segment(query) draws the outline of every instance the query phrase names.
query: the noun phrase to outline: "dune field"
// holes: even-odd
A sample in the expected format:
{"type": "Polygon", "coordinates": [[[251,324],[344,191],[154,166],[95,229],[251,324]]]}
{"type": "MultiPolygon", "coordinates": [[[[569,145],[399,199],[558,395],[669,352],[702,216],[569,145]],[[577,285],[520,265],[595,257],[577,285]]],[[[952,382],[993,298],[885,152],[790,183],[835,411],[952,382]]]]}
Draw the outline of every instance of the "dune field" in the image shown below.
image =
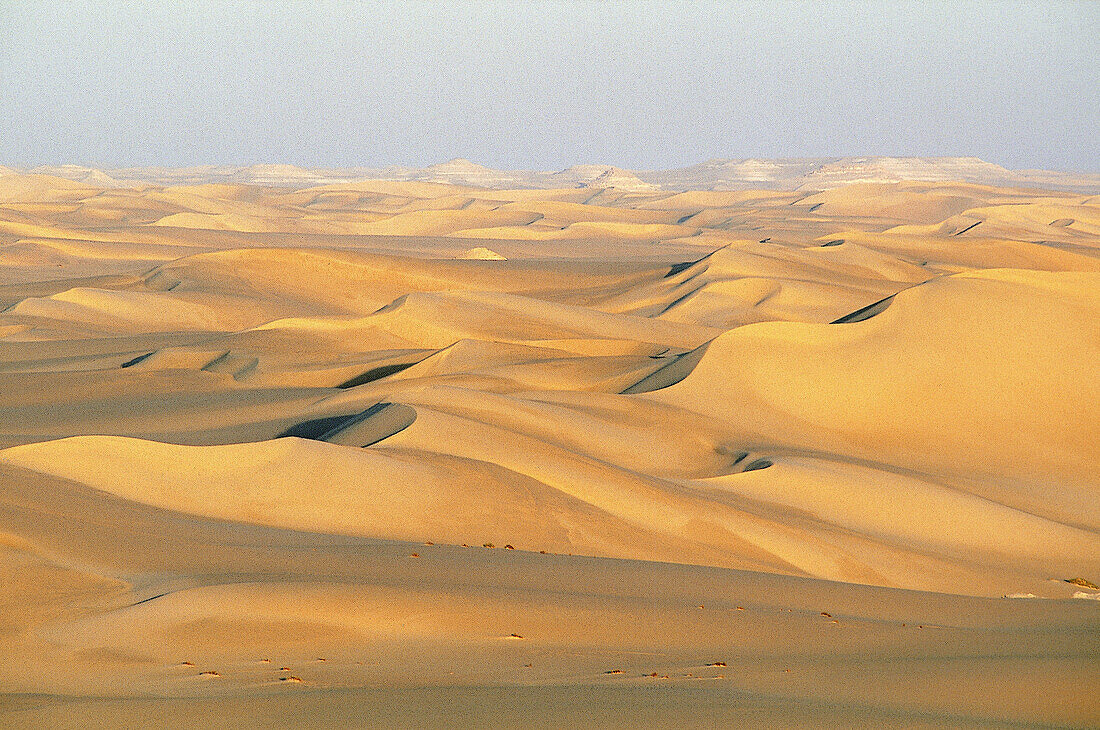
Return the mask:
{"type": "Polygon", "coordinates": [[[375,178],[304,187],[217,182],[113,184],[7,171],[0,183],[0,727],[184,726],[617,727],[1100,727],[1100,196],[1082,192],[924,180],[781,189],[674,190],[603,173],[582,184],[516,189],[375,178]]]}

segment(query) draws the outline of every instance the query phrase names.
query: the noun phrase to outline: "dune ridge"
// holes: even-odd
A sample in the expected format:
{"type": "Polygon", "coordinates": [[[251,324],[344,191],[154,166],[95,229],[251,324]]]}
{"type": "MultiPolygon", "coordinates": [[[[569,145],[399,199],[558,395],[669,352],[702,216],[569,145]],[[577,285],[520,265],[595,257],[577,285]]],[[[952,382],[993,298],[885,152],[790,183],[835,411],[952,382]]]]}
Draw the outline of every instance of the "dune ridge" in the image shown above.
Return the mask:
{"type": "Polygon", "coordinates": [[[963,181],[976,184],[1074,190],[1096,193],[1100,184],[1098,175],[1044,170],[1011,170],[975,157],[833,157],[829,158],[740,159],[717,158],[683,168],[663,170],[627,170],[604,164],[580,164],[558,171],[498,170],[461,158],[417,168],[390,166],[386,168],[307,169],[292,165],[258,164],[245,167],[205,166],[172,169],[156,168],[129,168],[102,170],[81,165],[41,166],[22,171],[6,168],[11,173],[21,172],[53,176],[106,188],[118,188],[148,184],[178,186],[245,184],[297,188],[353,181],[397,180],[503,189],[605,188],[614,187],[626,190],[731,191],[771,189],[780,190],[833,188],[855,183],[889,183],[902,181],[941,182],[963,181]]]}

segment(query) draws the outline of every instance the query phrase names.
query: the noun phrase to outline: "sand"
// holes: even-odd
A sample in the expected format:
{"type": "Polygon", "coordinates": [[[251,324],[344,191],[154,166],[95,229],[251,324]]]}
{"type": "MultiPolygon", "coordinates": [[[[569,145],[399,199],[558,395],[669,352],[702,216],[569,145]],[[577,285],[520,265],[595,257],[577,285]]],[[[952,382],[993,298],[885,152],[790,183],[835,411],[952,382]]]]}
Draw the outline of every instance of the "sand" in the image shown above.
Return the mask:
{"type": "MultiPolygon", "coordinates": [[[[974,157],[833,157],[825,158],[753,159],[713,159],[683,168],[656,170],[626,170],[603,164],[583,164],[556,171],[498,170],[460,158],[422,168],[391,166],[383,168],[308,169],[292,165],[260,164],[242,167],[209,165],[184,168],[127,168],[103,170],[75,165],[39,166],[25,172],[59,177],[75,182],[107,188],[120,188],[146,185],[204,186],[214,184],[229,187],[243,184],[297,188],[348,182],[394,180],[516,190],[572,187],[597,189],[614,187],[620,190],[741,191],[758,194],[762,189],[822,191],[855,183],[952,182],[1100,193],[1100,174],[1041,170],[1010,170],[974,157]]],[[[0,166],[0,173],[17,171],[0,166]]]]}
{"type": "MultiPolygon", "coordinates": [[[[185,186],[125,185],[109,176],[0,174],[0,726],[384,726],[1095,727],[1100,721],[1100,418],[1100,200],[1082,192],[995,187],[964,181],[869,181],[790,190],[665,190],[626,171],[582,165],[537,188],[493,187],[496,171],[455,160],[418,179],[329,182],[303,188],[206,179],[192,169],[185,186]]],[[[308,172],[272,166],[253,173],[281,180],[308,172]]]]}

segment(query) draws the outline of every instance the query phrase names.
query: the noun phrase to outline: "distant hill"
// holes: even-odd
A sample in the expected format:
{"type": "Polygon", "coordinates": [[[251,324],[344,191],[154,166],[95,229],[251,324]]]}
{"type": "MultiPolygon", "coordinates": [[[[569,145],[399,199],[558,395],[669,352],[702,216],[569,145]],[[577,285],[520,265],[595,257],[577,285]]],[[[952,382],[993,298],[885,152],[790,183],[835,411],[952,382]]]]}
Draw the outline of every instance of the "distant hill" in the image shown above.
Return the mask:
{"type": "Polygon", "coordinates": [[[208,183],[235,183],[298,188],[364,180],[425,181],[494,189],[612,188],[633,193],[654,190],[734,190],[757,189],[796,190],[826,190],[853,183],[884,183],[904,181],[950,181],[1010,187],[1026,187],[1100,194],[1100,174],[1031,170],[1011,170],[975,157],[837,157],[829,158],[743,159],[714,159],[687,167],[665,170],[629,170],[601,164],[580,164],[558,171],[498,170],[460,158],[422,168],[405,167],[322,169],[283,164],[260,164],[242,167],[224,166],[203,166],[183,168],[151,168],[99,169],[77,165],[41,166],[30,171],[103,187],[118,187],[144,184],[173,185],[208,183]]]}
{"type": "Polygon", "coordinates": [[[734,190],[757,188],[825,190],[853,183],[885,183],[903,181],[922,181],[931,182],[952,181],[1001,186],[1037,187],[1056,190],[1070,190],[1091,193],[1100,192],[1100,175],[1049,171],[1013,171],[974,157],[845,157],[841,158],[747,159],[718,159],[679,169],[635,173],[642,179],[660,185],[663,189],[734,190]]]}

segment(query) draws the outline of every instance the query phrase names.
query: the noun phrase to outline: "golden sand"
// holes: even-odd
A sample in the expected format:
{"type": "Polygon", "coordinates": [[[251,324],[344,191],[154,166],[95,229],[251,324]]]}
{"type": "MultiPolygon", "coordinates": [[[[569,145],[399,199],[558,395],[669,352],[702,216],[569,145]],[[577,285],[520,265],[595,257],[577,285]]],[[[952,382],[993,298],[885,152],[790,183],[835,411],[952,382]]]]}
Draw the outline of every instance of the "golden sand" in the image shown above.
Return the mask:
{"type": "Polygon", "coordinates": [[[1004,723],[1089,727],[1100,722],[1100,600],[1100,495],[1100,197],[951,182],[860,183],[824,190],[666,191],[618,172],[559,189],[502,190],[424,181],[360,181],[294,189],[231,183],[101,188],[45,175],[0,175],[0,726],[499,726],[982,727],[1004,723]]]}

